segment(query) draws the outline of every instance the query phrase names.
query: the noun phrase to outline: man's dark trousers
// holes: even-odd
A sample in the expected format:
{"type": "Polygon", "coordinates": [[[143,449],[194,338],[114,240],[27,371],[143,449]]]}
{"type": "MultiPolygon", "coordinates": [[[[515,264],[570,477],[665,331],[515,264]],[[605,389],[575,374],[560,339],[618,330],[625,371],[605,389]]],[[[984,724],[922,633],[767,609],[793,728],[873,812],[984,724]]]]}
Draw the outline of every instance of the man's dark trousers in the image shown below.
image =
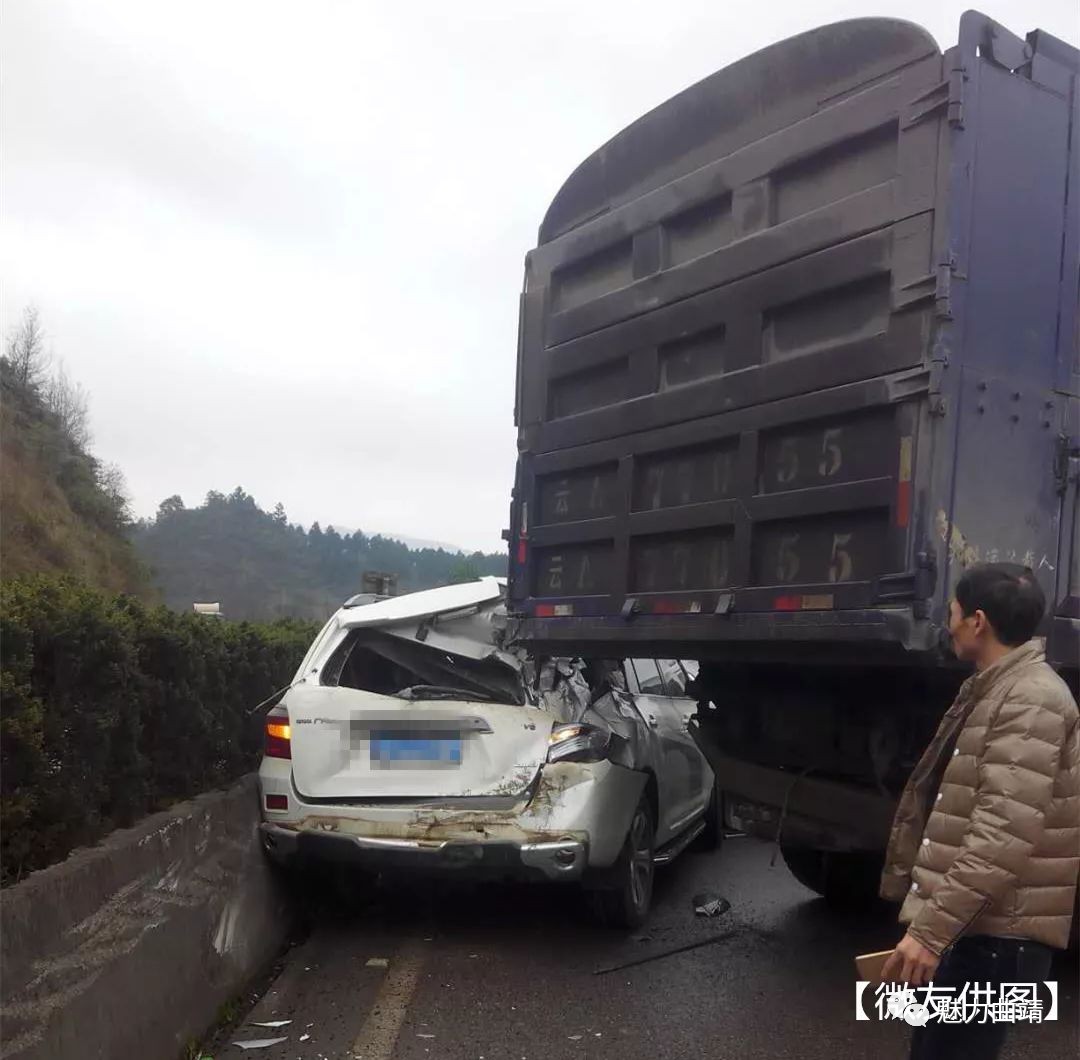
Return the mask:
{"type": "MultiPolygon", "coordinates": [[[[976,984],[990,984],[995,988],[991,1000],[997,1000],[998,989],[1002,983],[1040,983],[1049,978],[1052,959],[1052,949],[1044,944],[1023,939],[973,935],[960,937],[944,954],[933,979],[934,985],[955,988],[955,996],[970,982],[969,994],[976,984]]],[[[910,1060],[995,1060],[999,1055],[1009,1023],[977,1022],[985,1017],[978,1011],[971,1022],[943,1024],[936,1020],[913,1030],[910,1060]]]]}

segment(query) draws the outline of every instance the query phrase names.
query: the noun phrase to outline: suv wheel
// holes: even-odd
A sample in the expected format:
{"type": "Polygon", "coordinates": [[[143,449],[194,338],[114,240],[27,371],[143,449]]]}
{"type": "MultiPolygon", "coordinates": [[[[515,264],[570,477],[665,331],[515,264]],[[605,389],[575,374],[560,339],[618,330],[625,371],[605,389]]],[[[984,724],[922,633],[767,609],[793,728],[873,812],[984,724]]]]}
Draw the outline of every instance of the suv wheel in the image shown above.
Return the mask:
{"type": "Polygon", "coordinates": [[[594,896],[597,912],[602,922],[610,926],[624,928],[637,928],[646,920],[651,904],[655,869],[654,858],[655,825],[651,805],[646,797],[642,797],[635,811],[621,852],[614,866],[608,871],[594,896]]]}

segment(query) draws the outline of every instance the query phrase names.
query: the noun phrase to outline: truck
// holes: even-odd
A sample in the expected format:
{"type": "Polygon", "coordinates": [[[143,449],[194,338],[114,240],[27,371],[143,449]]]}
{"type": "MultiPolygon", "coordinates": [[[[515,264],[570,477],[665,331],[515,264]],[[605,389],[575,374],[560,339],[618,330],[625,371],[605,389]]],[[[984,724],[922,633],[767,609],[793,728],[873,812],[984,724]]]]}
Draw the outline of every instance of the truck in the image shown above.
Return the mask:
{"type": "Polygon", "coordinates": [[[538,654],[700,660],[698,733],[721,780],[727,827],[774,839],[795,876],[829,900],[850,901],[874,894],[897,795],[964,675],[947,650],[947,606],[959,575],[976,562],[1016,562],[1033,570],[1047,596],[1046,655],[1075,686],[1080,645],[1080,361],[1077,338],[1080,291],[1080,52],[1040,29],[1021,38],[980,13],[962,16],[957,43],[943,52],[920,26],[887,18],[856,19],[802,33],[725,67],[641,117],[579,164],[551,202],[526,262],[520,312],[515,409],[519,451],[510,514],[508,603],[515,637],[538,654]]]}

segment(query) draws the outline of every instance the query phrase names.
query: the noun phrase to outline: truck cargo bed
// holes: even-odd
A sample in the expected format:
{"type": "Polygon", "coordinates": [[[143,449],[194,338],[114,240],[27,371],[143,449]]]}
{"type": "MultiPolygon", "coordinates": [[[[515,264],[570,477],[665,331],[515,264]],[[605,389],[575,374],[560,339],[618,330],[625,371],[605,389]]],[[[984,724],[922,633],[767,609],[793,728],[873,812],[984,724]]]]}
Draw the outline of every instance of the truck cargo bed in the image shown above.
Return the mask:
{"type": "Polygon", "coordinates": [[[959,44],[942,54],[923,29],[889,19],[860,19],[801,34],[723,69],[644,116],[583,162],[555,197],[527,260],[518,360],[519,458],[511,516],[510,598],[523,640],[602,654],[633,644],[666,657],[722,658],[789,644],[788,658],[859,640],[885,657],[936,650],[950,589],[965,566],[982,559],[1015,561],[1034,568],[1052,603],[1051,654],[1074,665],[1080,634],[1080,553],[1077,503],[1080,367],[1077,362],[1078,237],[1080,229],[1076,50],[1039,31],[1022,41],[979,14],[963,17],[959,44]]]}

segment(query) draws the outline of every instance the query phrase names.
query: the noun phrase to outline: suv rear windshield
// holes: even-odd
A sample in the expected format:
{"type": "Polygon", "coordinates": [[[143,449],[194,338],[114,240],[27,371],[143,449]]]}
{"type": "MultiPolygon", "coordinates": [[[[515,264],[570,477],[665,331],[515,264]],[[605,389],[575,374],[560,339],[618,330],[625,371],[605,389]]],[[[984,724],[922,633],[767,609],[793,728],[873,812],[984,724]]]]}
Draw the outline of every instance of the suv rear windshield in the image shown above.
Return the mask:
{"type": "Polygon", "coordinates": [[[494,659],[479,661],[428,647],[422,643],[378,631],[356,630],[338,647],[322,670],[319,681],[323,685],[352,688],[390,696],[416,686],[434,686],[460,689],[494,701],[515,704],[525,704],[525,697],[517,674],[506,665],[494,659]]]}

